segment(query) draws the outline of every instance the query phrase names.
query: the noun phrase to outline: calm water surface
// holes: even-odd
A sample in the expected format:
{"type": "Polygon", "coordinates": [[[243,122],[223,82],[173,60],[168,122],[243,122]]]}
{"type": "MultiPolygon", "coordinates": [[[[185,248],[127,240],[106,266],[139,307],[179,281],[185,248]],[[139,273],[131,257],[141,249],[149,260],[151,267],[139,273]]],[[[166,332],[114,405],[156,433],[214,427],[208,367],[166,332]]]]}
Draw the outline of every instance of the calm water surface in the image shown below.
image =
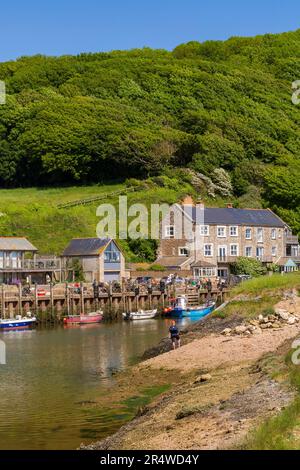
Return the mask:
{"type": "MultiPolygon", "coordinates": [[[[0,449],[73,449],[79,446],[81,442],[87,443],[104,437],[113,432],[123,423],[126,416],[113,414],[100,406],[83,406],[83,402],[88,403],[97,400],[107,392],[107,386],[113,384],[115,372],[123,370],[129,365],[137,362],[146,349],[157,344],[162,338],[166,337],[169,324],[168,320],[152,320],[129,323],[125,322],[111,325],[91,325],[86,327],[41,329],[0,333],[0,339],[6,342],[7,366],[0,366],[0,449]]],[[[188,324],[189,320],[184,320],[183,326],[188,324]]]]}

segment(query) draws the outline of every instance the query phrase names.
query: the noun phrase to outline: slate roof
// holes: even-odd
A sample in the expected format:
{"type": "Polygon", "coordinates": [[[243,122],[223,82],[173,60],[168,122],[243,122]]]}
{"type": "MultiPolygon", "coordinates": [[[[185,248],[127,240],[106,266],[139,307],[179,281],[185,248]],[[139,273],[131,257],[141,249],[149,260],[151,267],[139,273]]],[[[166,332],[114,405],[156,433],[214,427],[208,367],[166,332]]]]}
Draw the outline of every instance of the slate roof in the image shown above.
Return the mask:
{"type": "Polygon", "coordinates": [[[201,219],[203,218],[203,211],[201,210],[198,212],[195,207],[186,208],[185,209],[186,214],[192,217],[195,222],[198,217],[197,223],[199,224],[203,223],[209,225],[229,225],[246,226],[269,227],[283,228],[287,225],[274,213],[268,209],[248,209],[226,208],[209,208],[205,207],[204,212],[204,223],[201,219]]]}
{"type": "Polygon", "coordinates": [[[72,239],[71,241],[64,251],[62,256],[92,256],[99,255],[112,240],[111,239],[93,238],[84,238],[80,239],[72,239]]]}
{"type": "Polygon", "coordinates": [[[200,260],[195,262],[190,266],[193,268],[215,268],[218,266],[215,264],[213,264],[206,261],[200,260]]]}
{"type": "Polygon", "coordinates": [[[8,237],[0,237],[0,251],[21,251],[34,252],[38,251],[36,247],[31,244],[26,238],[8,237]]]}

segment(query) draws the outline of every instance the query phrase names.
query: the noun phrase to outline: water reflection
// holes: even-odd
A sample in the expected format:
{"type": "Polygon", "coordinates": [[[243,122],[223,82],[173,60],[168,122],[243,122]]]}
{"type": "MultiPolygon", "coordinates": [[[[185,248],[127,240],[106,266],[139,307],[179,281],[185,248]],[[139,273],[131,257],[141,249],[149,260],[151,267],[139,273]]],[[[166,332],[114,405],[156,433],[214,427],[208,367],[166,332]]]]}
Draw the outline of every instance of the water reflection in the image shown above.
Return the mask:
{"type": "MultiPolygon", "coordinates": [[[[6,332],[1,334],[0,338],[6,342],[7,366],[0,366],[0,449],[74,449],[82,442],[100,438],[117,429],[126,418],[126,414],[113,415],[107,410],[92,405],[106,392],[106,386],[114,381],[114,373],[137,361],[146,349],[151,347],[167,336],[171,320],[148,320],[135,322],[126,322],[108,325],[90,325],[82,327],[66,328],[60,327],[56,328],[6,332]]],[[[179,322],[180,327],[187,325],[191,320],[185,319],[179,322]]]]}

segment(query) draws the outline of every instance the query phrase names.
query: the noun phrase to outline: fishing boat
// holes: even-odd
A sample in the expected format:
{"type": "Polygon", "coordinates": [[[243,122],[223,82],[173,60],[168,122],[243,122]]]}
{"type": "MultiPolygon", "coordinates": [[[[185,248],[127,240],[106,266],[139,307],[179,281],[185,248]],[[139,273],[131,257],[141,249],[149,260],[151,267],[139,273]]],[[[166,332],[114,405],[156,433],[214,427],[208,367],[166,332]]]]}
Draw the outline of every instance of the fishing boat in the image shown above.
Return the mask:
{"type": "Polygon", "coordinates": [[[103,313],[104,312],[100,311],[98,312],[94,312],[89,314],[83,315],[85,314],[77,315],[71,315],[67,317],[64,318],[64,324],[67,325],[78,325],[93,324],[102,322],[103,318],[103,313]]]}
{"type": "Polygon", "coordinates": [[[157,313],[157,309],[155,310],[144,311],[142,310],[138,312],[127,313],[123,313],[123,316],[124,320],[143,320],[152,319],[156,317],[157,313]]]}
{"type": "Polygon", "coordinates": [[[200,306],[190,307],[187,304],[187,300],[185,296],[180,296],[176,298],[173,308],[170,310],[166,311],[166,315],[171,317],[178,318],[183,318],[187,317],[194,318],[201,318],[206,316],[210,314],[214,310],[215,306],[215,302],[208,302],[205,304],[200,306]]]}
{"type": "Polygon", "coordinates": [[[17,315],[15,319],[0,319],[0,329],[5,330],[9,330],[29,328],[34,326],[37,320],[36,318],[29,315],[25,317],[20,316],[22,315],[17,315]]]}

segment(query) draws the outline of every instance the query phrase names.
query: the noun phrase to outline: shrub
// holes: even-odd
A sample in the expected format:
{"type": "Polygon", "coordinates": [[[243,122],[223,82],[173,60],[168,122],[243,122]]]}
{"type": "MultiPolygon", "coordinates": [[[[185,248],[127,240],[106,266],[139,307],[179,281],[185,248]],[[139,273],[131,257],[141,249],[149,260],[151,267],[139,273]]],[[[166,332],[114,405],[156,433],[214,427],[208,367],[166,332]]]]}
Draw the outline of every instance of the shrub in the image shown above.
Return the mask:
{"type": "Polygon", "coordinates": [[[166,271],[166,268],[163,266],[159,264],[154,264],[150,266],[149,271],[157,271],[155,272],[162,271],[160,272],[166,271]]]}
{"type": "Polygon", "coordinates": [[[267,273],[267,268],[258,260],[252,258],[248,258],[240,257],[233,267],[233,270],[234,274],[239,275],[248,275],[254,277],[258,277],[267,273]]]}

